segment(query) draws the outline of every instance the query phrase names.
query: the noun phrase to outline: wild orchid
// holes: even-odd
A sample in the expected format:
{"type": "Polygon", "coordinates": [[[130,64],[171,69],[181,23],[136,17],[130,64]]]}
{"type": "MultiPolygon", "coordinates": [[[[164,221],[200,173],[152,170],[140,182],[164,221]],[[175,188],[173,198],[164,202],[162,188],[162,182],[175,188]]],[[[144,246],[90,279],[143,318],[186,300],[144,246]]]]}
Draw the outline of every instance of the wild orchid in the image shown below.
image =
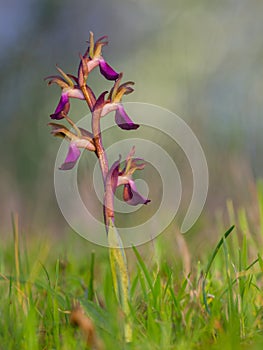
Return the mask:
{"type": "Polygon", "coordinates": [[[115,80],[118,78],[119,74],[111,67],[109,65],[105,60],[102,55],[102,47],[108,44],[107,37],[108,36],[104,36],[100,38],[94,43],[94,36],[92,32],[90,32],[90,40],[88,41],[89,45],[89,46],[83,57],[83,58],[87,63],[88,72],[91,72],[95,67],[99,66],[101,74],[108,80],[115,80]]]}
{"type": "Polygon", "coordinates": [[[132,82],[127,82],[120,85],[120,82],[122,78],[123,74],[120,72],[119,76],[110,92],[106,101],[104,101],[104,97],[107,92],[102,93],[101,96],[103,102],[101,104],[102,111],[101,112],[101,117],[103,117],[112,111],[115,111],[115,121],[118,126],[122,129],[129,130],[136,129],[140,126],[134,123],[127,114],[121,102],[123,96],[131,93],[135,90],[130,86],[135,84],[132,82]]]}
{"type": "MultiPolygon", "coordinates": [[[[48,85],[54,84],[54,83],[61,87],[62,90],[61,97],[57,106],[54,113],[50,115],[51,119],[59,120],[65,118],[69,112],[70,108],[70,98],[74,98],[82,100],[85,100],[85,97],[78,83],[78,79],[72,75],[66,74],[62,69],[57,66],[57,69],[62,76],[56,75],[47,77],[46,80],[48,79],[48,85]]],[[[94,105],[95,101],[95,97],[91,89],[87,85],[86,87],[85,87],[89,95],[89,99],[94,105]]]]}
{"type": "Polygon", "coordinates": [[[114,223],[114,199],[117,186],[123,186],[123,200],[130,205],[148,204],[150,200],[139,194],[132,176],[136,170],[141,170],[146,166],[141,158],[134,158],[135,148],[134,146],[126,159],[123,166],[121,166],[121,157],[109,167],[107,154],[104,148],[101,130],[101,119],[114,110],[116,124],[123,130],[135,130],[140,126],[134,123],[127,114],[122,103],[122,97],[133,92],[133,82],[129,81],[121,84],[123,73],[117,73],[105,60],[102,55],[102,47],[108,44],[107,37],[102,37],[95,42],[91,31],[88,48],[80,60],[77,76],[65,73],[61,68],[56,67],[60,74],[47,77],[49,85],[57,84],[62,90],[60,99],[54,113],[50,115],[50,119],[61,120],[66,120],[72,128],[71,130],[62,124],[51,122],[51,133],[55,136],[63,138],[69,141],[69,148],[65,160],[59,169],[69,171],[76,165],[82,150],[88,150],[95,153],[99,162],[104,185],[104,220],[109,246],[109,253],[114,289],[121,306],[126,317],[124,331],[126,342],[132,341],[132,330],[129,321],[129,280],[125,253],[122,242],[114,223]],[[91,132],[77,126],[68,115],[70,111],[70,98],[75,98],[86,102],[91,113],[91,132]],[[87,83],[90,72],[99,65],[100,72],[106,79],[115,81],[113,86],[109,93],[105,91],[96,98],[94,93],[87,83]]]}
{"type": "Polygon", "coordinates": [[[95,151],[95,147],[93,141],[93,137],[91,133],[86,130],[81,128],[77,128],[77,135],[64,126],[60,124],[52,123],[48,123],[52,128],[51,133],[55,136],[66,138],[70,142],[69,146],[69,150],[64,163],[60,167],[61,170],[69,170],[73,168],[79,158],[81,153],[80,149],[86,149],[91,151],[95,151]]]}
{"type": "Polygon", "coordinates": [[[114,162],[107,175],[106,181],[106,185],[104,201],[104,216],[105,220],[106,228],[108,228],[110,218],[114,223],[114,197],[117,187],[123,185],[123,200],[127,203],[134,206],[140,204],[147,204],[151,201],[138,193],[134,180],[132,178],[133,173],[137,170],[141,170],[146,166],[142,159],[137,158],[133,158],[135,151],[135,147],[133,147],[131,151],[127,157],[123,169],[121,169],[120,165],[121,157],[115,162],[114,162]]]}

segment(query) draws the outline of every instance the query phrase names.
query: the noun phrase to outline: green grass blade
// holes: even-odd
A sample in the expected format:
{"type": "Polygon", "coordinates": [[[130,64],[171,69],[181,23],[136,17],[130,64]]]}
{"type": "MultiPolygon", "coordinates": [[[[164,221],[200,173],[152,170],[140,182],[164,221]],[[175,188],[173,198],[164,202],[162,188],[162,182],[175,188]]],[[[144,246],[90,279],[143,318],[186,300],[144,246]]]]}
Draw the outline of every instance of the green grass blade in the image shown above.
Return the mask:
{"type": "Polygon", "coordinates": [[[204,277],[203,281],[202,286],[203,299],[206,310],[209,314],[211,313],[207,301],[207,297],[205,289],[206,280],[209,272],[211,268],[213,262],[220,248],[223,244],[224,242],[233,230],[235,226],[233,225],[227,230],[219,241],[215,249],[214,250],[212,255],[208,262],[207,266],[204,273],[204,277]]]}
{"type": "Polygon", "coordinates": [[[90,271],[88,292],[88,300],[93,300],[94,294],[94,273],[95,257],[95,253],[93,250],[91,254],[90,271]]]}
{"type": "Polygon", "coordinates": [[[130,297],[129,284],[129,277],[128,273],[126,257],[122,242],[118,232],[114,224],[111,220],[109,227],[108,233],[109,253],[110,262],[114,287],[116,295],[119,301],[121,307],[125,315],[124,330],[124,335],[126,343],[132,342],[132,329],[130,321],[130,316],[129,301],[130,297]]]}
{"type": "Polygon", "coordinates": [[[144,262],[143,261],[143,260],[135,246],[132,247],[132,248],[135,254],[139,265],[141,269],[142,270],[148,285],[152,293],[153,294],[154,294],[154,290],[153,283],[152,279],[144,262]]]}

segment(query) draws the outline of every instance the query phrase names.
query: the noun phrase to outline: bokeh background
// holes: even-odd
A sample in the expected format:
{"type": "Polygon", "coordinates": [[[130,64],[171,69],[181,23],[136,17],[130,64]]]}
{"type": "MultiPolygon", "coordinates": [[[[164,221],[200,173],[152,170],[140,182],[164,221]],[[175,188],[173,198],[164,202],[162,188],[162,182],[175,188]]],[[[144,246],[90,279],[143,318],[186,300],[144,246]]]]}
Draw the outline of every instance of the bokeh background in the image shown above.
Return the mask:
{"type": "MultiPolygon", "coordinates": [[[[1,142],[0,205],[1,234],[10,233],[10,212],[19,212],[23,230],[31,234],[38,233],[57,235],[62,234],[68,229],[56,203],[53,184],[53,171],[59,141],[51,137],[47,124],[59,98],[59,87],[48,87],[42,78],[55,73],[55,63],[59,64],[65,71],[75,73],[78,63],[78,52],[84,52],[90,29],[98,37],[107,34],[111,43],[104,50],[104,55],[113,67],[124,72],[126,79],[136,81],[136,91],[126,100],[152,103],[170,109],[186,121],[197,135],[207,157],[210,176],[210,185],[207,203],[199,223],[200,231],[208,230],[207,223],[201,226],[202,218],[207,217],[212,225],[218,213],[224,211],[226,200],[231,197],[237,205],[249,207],[253,216],[255,204],[256,182],[262,175],[263,127],[262,113],[263,107],[263,2],[259,0],[202,0],[198,1],[190,0],[125,0],[70,1],[44,0],[10,0],[0,4],[0,90],[1,120],[0,137],[1,142]]],[[[92,73],[90,83],[97,93],[111,85],[107,81],[92,73]]],[[[74,101],[72,105],[74,119],[85,114],[85,105],[74,101]]],[[[178,168],[185,168],[178,157],[178,168]]]]}

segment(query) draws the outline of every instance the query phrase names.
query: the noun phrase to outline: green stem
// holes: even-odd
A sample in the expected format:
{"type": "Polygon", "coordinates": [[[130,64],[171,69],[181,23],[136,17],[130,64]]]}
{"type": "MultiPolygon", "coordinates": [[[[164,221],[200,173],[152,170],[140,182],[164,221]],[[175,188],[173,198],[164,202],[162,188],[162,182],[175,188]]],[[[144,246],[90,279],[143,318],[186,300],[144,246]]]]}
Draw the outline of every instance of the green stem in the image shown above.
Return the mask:
{"type": "Polygon", "coordinates": [[[122,241],[116,228],[112,220],[110,220],[108,232],[109,255],[112,274],[114,290],[120,305],[123,311],[125,316],[124,329],[124,334],[125,342],[130,343],[132,340],[132,328],[130,318],[130,314],[129,301],[130,297],[129,282],[129,277],[125,252],[122,241]]]}
{"type": "MultiPolygon", "coordinates": [[[[117,298],[125,316],[124,331],[124,338],[127,343],[132,341],[132,329],[130,319],[129,300],[130,296],[129,291],[129,278],[125,251],[120,237],[114,223],[114,206],[112,194],[110,192],[112,200],[111,206],[107,201],[106,206],[109,205],[111,213],[105,220],[105,226],[108,239],[109,249],[109,256],[115,294],[117,298]]],[[[98,158],[103,179],[105,195],[103,196],[108,197],[106,194],[107,189],[112,192],[111,186],[107,186],[107,175],[109,171],[108,160],[103,144],[100,125],[101,113],[101,109],[93,110],[92,119],[92,125],[93,139],[96,150],[95,152],[98,158]]],[[[85,87],[82,87],[83,94],[89,107],[91,106],[91,102],[89,96],[85,87]]]]}

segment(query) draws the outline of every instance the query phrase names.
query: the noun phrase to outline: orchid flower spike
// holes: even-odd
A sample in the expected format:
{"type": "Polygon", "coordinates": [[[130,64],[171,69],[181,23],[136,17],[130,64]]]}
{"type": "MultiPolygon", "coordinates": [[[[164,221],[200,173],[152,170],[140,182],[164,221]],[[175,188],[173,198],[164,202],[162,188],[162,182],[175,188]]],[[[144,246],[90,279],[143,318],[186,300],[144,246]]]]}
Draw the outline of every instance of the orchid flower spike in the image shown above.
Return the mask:
{"type": "Polygon", "coordinates": [[[48,123],[52,128],[51,133],[55,136],[65,138],[70,141],[68,153],[64,162],[59,169],[64,170],[69,170],[73,168],[79,158],[81,153],[80,149],[86,149],[90,151],[95,151],[95,147],[93,141],[93,135],[85,129],[79,128],[79,135],[76,135],[63,125],[55,123],[48,123]]]}

